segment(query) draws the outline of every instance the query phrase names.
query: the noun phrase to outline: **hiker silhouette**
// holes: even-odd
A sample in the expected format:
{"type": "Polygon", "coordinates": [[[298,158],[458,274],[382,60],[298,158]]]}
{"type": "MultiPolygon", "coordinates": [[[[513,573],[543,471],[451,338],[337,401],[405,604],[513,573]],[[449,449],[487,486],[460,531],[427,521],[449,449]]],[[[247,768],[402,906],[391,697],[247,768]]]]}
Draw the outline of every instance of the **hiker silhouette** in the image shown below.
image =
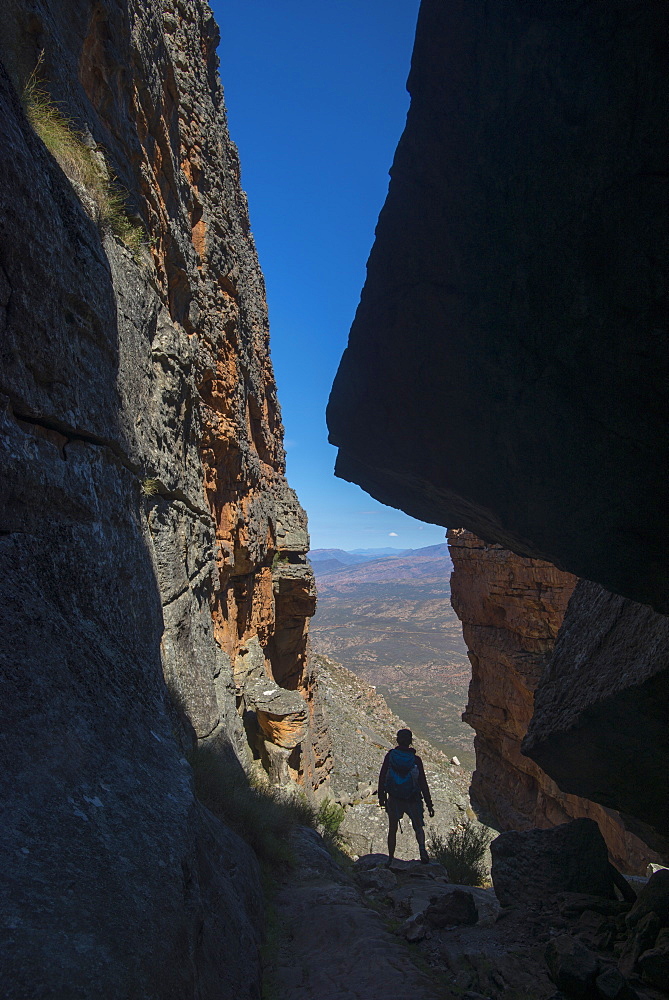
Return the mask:
{"type": "Polygon", "coordinates": [[[398,824],[405,814],[410,818],[419,848],[421,862],[427,864],[429,860],[425,845],[423,799],[427,806],[430,817],[434,817],[434,808],[422,761],[411,744],[413,737],[410,729],[400,729],[396,736],[397,746],[386,754],[379,774],[378,795],[380,805],[386,809],[389,824],[388,837],[388,849],[389,859],[386,866],[390,868],[394,859],[398,824]]]}

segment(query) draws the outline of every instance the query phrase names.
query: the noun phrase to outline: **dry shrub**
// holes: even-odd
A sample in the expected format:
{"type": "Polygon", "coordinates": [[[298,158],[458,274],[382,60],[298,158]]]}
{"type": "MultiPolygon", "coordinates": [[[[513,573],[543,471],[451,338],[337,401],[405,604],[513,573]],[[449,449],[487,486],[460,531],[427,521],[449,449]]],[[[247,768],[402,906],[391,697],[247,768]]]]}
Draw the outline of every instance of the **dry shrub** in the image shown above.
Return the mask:
{"type": "Polygon", "coordinates": [[[445,867],[452,882],[463,885],[481,886],[486,877],[485,855],[490,843],[490,833],[483,827],[475,824],[468,819],[462,826],[456,827],[445,838],[434,832],[429,835],[428,848],[431,856],[445,867]]]}

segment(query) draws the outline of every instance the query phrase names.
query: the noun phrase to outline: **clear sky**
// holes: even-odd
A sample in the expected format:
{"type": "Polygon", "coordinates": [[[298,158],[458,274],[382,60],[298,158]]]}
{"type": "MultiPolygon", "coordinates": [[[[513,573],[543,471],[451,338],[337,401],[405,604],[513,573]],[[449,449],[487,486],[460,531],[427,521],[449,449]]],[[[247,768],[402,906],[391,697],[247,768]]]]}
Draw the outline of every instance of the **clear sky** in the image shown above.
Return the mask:
{"type": "Polygon", "coordinates": [[[270,320],[271,348],[286,432],[288,478],[307,510],[313,547],[419,547],[444,541],[444,528],[421,524],[403,513],[379,504],[357,487],[334,478],[335,449],[328,444],[324,408],[359,299],[377,218],[387,193],[388,173],[409,105],[405,88],[420,0],[213,0],[212,6],[221,30],[219,53],[231,134],[240,151],[243,186],[249,197],[251,224],[266,281],[270,320]]]}

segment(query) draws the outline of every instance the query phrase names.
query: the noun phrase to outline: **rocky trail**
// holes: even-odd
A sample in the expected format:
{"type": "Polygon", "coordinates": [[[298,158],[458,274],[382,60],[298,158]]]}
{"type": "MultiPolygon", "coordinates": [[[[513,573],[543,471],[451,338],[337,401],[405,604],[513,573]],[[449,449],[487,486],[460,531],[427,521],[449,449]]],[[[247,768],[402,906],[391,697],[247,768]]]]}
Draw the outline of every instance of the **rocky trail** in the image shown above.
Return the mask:
{"type": "Polygon", "coordinates": [[[594,1000],[666,1000],[669,965],[669,872],[663,868],[648,880],[634,879],[637,894],[628,890],[626,899],[617,898],[603,843],[595,825],[584,819],[552,830],[502,835],[493,851],[495,889],[451,884],[445,869],[437,862],[395,861],[391,871],[386,868],[387,855],[364,855],[344,871],[330,856],[316,832],[301,827],[294,835],[293,846],[299,861],[297,868],[275,886],[265,954],[263,1000],[401,1000],[567,1000],[579,997],[594,1000]]]}
{"type": "Polygon", "coordinates": [[[263,1000],[381,1000],[410,997],[414,1000],[443,1000],[447,997],[412,960],[405,942],[393,934],[380,914],[370,903],[357,880],[345,872],[334,862],[314,832],[302,827],[295,835],[295,848],[300,857],[299,868],[279,886],[273,901],[274,907],[265,974],[263,1000]]]}

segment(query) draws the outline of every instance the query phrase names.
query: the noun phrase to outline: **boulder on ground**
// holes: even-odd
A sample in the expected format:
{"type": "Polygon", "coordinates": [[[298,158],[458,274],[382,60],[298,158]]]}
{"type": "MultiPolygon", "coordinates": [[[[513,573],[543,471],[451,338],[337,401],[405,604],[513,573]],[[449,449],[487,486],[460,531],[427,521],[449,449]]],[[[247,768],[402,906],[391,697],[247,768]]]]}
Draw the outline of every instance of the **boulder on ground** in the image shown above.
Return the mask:
{"type": "Polygon", "coordinates": [[[598,995],[604,1000],[639,1000],[638,995],[631,987],[620,971],[611,966],[597,976],[595,983],[598,995]]]}
{"type": "Polygon", "coordinates": [[[638,966],[644,982],[666,990],[669,983],[669,929],[663,929],[658,936],[654,948],[642,953],[638,960],[638,966]]]}
{"type": "Polygon", "coordinates": [[[652,910],[644,916],[630,932],[618,962],[618,968],[625,977],[630,976],[635,970],[640,956],[648,950],[654,948],[661,926],[658,916],[652,910]]]}
{"type": "Polygon", "coordinates": [[[393,872],[384,867],[379,867],[370,869],[363,869],[356,872],[356,880],[363,889],[373,889],[382,892],[387,892],[397,887],[397,877],[393,872]]]}
{"type": "Polygon", "coordinates": [[[577,819],[572,822],[547,829],[534,829],[521,832],[511,831],[500,835],[491,844],[493,885],[501,906],[518,905],[533,905],[539,907],[555,904],[557,895],[563,892],[583,893],[609,899],[615,899],[614,883],[606,845],[596,823],[588,819],[577,819]]]}
{"type": "Polygon", "coordinates": [[[429,927],[423,913],[418,913],[409,917],[400,928],[400,932],[409,943],[416,943],[424,939],[429,932],[429,927]]]}
{"type": "Polygon", "coordinates": [[[281,747],[291,749],[296,747],[306,736],[308,729],[308,709],[305,701],[298,691],[284,689],[267,677],[248,681],[243,693],[247,706],[255,710],[259,726],[267,740],[281,747]]]}
{"type": "Polygon", "coordinates": [[[559,989],[569,997],[586,998],[593,996],[595,981],[599,972],[598,957],[569,935],[561,935],[549,942],[546,949],[545,957],[551,979],[559,989]]]}
{"type": "Polygon", "coordinates": [[[634,904],[626,917],[626,923],[629,928],[636,927],[646,915],[652,912],[656,914],[662,927],[669,926],[669,869],[661,868],[653,874],[644,888],[640,891],[634,904]]]}
{"type": "Polygon", "coordinates": [[[433,897],[425,912],[425,917],[431,926],[437,928],[460,925],[472,925],[476,923],[478,918],[477,908],[472,895],[461,889],[455,889],[446,893],[433,897]]]}

